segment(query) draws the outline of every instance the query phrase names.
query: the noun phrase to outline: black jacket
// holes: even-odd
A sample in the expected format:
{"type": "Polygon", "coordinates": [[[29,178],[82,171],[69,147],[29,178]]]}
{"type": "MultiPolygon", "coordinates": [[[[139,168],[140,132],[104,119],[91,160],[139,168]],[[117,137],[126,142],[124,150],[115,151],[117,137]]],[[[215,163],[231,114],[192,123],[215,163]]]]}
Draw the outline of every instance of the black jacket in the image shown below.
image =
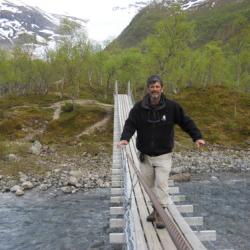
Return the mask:
{"type": "Polygon", "coordinates": [[[201,133],[194,123],[184,112],[181,106],[177,103],[171,100],[167,99],[162,95],[159,105],[155,107],[150,106],[150,99],[148,94],[143,99],[143,100],[135,104],[131,110],[128,118],[125,123],[123,131],[121,136],[121,140],[125,140],[129,141],[133,135],[136,130],[137,132],[137,136],[136,145],[138,150],[143,153],[151,156],[155,156],[171,152],[174,145],[174,125],[177,124],[186,132],[190,135],[194,142],[195,141],[202,138],[201,133]]]}

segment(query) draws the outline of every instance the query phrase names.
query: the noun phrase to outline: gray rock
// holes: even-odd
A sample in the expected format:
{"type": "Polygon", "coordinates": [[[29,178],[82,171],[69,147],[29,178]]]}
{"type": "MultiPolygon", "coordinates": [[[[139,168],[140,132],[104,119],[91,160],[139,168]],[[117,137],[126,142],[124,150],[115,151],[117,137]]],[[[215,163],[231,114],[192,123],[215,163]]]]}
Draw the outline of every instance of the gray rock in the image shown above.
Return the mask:
{"type": "Polygon", "coordinates": [[[25,190],[32,189],[34,187],[33,183],[29,181],[26,181],[22,183],[22,188],[25,190]]]}
{"type": "Polygon", "coordinates": [[[22,188],[18,185],[14,185],[16,186],[11,187],[10,191],[12,192],[16,192],[19,188],[20,189],[22,188]]]}
{"type": "Polygon", "coordinates": [[[72,190],[72,194],[76,193],[79,189],[77,189],[73,188],[72,190]]]}
{"type": "Polygon", "coordinates": [[[218,177],[214,176],[211,176],[211,180],[216,181],[218,181],[218,177]]]}
{"type": "Polygon", "coordinates": [[[24,182],[28,180],[28,176],[21,172],[19,172],[19,174],[20,182],[24,182]]]}
{"type": "Polygon", "coordinates": [[[61,171],[61,169],[54,169],[53,173],[54,172],[56,174],[60,173],[61,171]]]}
{"type": "Polygon", "coordinates": [[[17,161],[20,159],[14,154],[10,154],[8,155],[7,156],[7,160],[12,161],[17,161]]]}
{"type": "Polygon", "coordinates": [[[32,145],[30,149],[30,151],[32,154],[39,155],[41,152],[42,148],[42,144],[38,141],[36,140],[32,145]]]}
{"type": "Polygon", "coordinates": [[[72,192],[72,191],[71,187],[67,186],[63,187],[61,189],[63,192],[64,193],[68,194],[72,192]]]}
{"type": "Polygon", "coordinates": [[[45,184],[41,184],[39,188],[41,191],[46,191],[49,187],[49,185],[45,184]]]}
{"type": "Polygon", "coordinates": [[[80,185],[79,184],[77,178],[73,176],[70,176],[68,179],[68,185],[71,185],[76,187],[80,185]]]}
{"type": "Polygon", "coordinates": [[[20,196],[24,195],[24,192],[22,188],[18,188],[20,189],[17,189],[15,193],[17,195],[15,196],[20,196]]]}
{"type": "Polygon", "coordinates": [[[76,177],[78,179],[82,177],[82,172],[78,170],[71,170],[69,173],[69,175],[76,177]]]}

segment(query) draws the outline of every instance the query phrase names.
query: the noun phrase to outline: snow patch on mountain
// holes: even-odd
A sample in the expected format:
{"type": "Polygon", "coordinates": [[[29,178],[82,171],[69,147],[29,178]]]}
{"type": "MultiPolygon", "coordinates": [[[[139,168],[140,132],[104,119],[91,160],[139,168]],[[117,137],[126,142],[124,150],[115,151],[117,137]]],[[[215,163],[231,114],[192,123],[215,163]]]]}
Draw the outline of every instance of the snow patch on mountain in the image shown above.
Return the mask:
{"type": "MultiPolygon", "coordinates": [[[[186,10],[198,7],[205,3],[209,2],[210,1],[211,3],[211,0],[152,0],[148,2],[159,4],[162,4],[167,7],[172,4],[180,4],[182,9],[185,10],[186,10]]],[[[216,4],[213,1],[212,5],[216,4]]]]}
{"type": "Polygon", "coordinates": [[[192,0],[182,5],[182,9],[184,10],[188,10],[187,9],[199,6],[201,3],[207,2],[207,0],[192,0]]]}
{"type": "Polygon", "coordinates": [[[65,18],[78,23],[84,28],[86,25],[86,21],[78,18],[55,14],[51,14],[44,11],[37,7],[29,6],[19,0],[0,0],[0,47],[6,49],[11,49],[15,43],[32,49],[36,55],[48,49],[55,48],[56,43],[60,42],[63,37],[59,32],[60,21],[65,18]]]}
{"type": "Polygon", "coordinates": [[[18,9],[19,8],[8,6],[3,5],[1,6],[0,7],[0,11],[4,11],[4,10],[16,13],[21,13],[23,12],[18,9]]]}

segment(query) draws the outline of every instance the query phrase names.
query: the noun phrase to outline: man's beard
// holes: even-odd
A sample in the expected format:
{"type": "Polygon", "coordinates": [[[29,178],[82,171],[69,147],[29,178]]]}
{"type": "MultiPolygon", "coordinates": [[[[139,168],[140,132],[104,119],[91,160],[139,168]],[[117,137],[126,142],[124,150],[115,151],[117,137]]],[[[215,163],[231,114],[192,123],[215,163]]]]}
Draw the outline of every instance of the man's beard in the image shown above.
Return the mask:
{"type": "Polygon", "coordinates": [[[151,93],[150,96],[150,98],[152,102],[159,101],[161,96],[161,93],[151,93]]]}

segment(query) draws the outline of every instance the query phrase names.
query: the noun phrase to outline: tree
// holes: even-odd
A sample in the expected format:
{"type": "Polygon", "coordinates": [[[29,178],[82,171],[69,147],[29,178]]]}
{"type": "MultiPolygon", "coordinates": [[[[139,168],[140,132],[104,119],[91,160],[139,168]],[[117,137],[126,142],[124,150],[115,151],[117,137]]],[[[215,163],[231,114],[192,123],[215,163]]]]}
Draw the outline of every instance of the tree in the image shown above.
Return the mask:
{"type": "Polygon", "coordinates": [[[60,81],[61,82],[60,87],[61,99],[64,94],[65,87],[69,87],[68,88],[71,94],[72,100],[79,96],[81,79],[83,78],[84,67],[84,63],[86,63],[89,53],[90,49],[90,45],[87,40],[85,32],[81,25],[76,22],[67,19],[63,19],[59,27],[60,32],[64,37],[63,41],[57,48],[55,52],[50,54],[50,59],[58,77],[57,82],[60,81]]]}
{"type": "Polygon", "coordinates": [[[174,5],[176,6],[171,7],[169,11],[170,15],[165,19],[157,24],[154,34],[148,37],[142,46],[142,51],[147,57],[147,61],[150,69],[152,73],[158,73],[171,84],[171,90],[176,90],[178,84],[182,83],[183,73],[183,69],[188,59],[189,55],[191,51],[189,47],[194,40],[194,27],[193,23],[188,22],[186,14],[179,8],[181,7],[174,5]]]}
{"type": "Polygon", "coordinates": [[[250,57],[250,25],[247,19],[244,17],[240,15],[241,16],[237,16],[233,22],[231,28],[234,35],[231,39],[230,38],[226,47],[227,51],[233,56],[230,59],[232,62],[234,74],[235,85],[236,87],[240,87],[242,80],[243,82],[248,81],[249,83],[249,78],[247,75],[249,76],[250,72],[249,73],[250,67],[249,59],[250,57]]]}
{"type": "Polygon", "coordinates": [[[212,84],[222,84],[224,80],[224,76],[226,75],[225,71],[228,65],[223,54],[222,48],[218,42],[211,42],[206,45],[205,46],[203,50],[203,70],[204,68],[202,83],[203,81],[203,86],[205,87],[212,84]]]}

